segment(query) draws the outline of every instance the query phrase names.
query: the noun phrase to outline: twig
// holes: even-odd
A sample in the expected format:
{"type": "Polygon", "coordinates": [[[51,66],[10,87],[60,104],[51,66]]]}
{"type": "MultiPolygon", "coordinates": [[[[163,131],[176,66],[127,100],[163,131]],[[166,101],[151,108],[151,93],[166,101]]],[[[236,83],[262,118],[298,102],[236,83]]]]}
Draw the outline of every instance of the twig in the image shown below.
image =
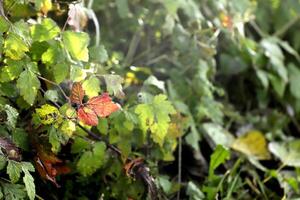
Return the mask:
{"type": "MultiPolygon", "coordinates": [[[[282,164],[281,164],[279,168],[276,170],[276,174],[280,172],[286,165],[284,163],[282,164]]],[[[264,179],[263,182],[264,183],[268,182],[273,176],[270,175],[264,179]]]]}
{"type": "Polygon", "coordinates": [[[111,144],[106,141],[98,135],[87,129],[83,126],[81,124],[77,123],[78,127],[79,127],[86,132],[89,136],[98,141],[102,141],[106,143],[107,147],[113,151],[118,155],[121,156],[122,154],[120,150],[118,148],[111,144]]]}
{"type": "Polygon", "coordinates": [[[291,20],[278,30],[272,35],[276,37],[280,37],[282,36],[295,24],[300,20],[300,15],[297,15],[296,17],[291,20]]]}
{"type": "Polygon", "coordinates": [[[261,38],[265,37],[268,35],[266,33],[262,31],[260,27],[258,26],[254,20],[250,21],[250,24],[255,30],[261,38]]]}
{"type": "Polygon", "coordinates": [[[69,98],[65,93],[64,91],[59,84],[56,83],[43,77],[39,75],[37,75],[38,78],[43,80],[49,83],[58,87],[62,93],[65,99],[69,102],[69,98]]]}
{"type": "MultiPolygon", "coordinates": [[[[182,172],[182,137],[180,136],[178,140],[178,185],[181,186],[182,172]]],[[[179,189],[177,193],[177,200],[180,200],[180,193],[181,189],[179,189]]]]}
{"type": "Polygon", "coordinates": [[[136,51],[141,38],[141,34],[142,30],[140,29],[136,31],[130,42],[129,48],[126,56],[124,62],[125,65],[131,65],[133,58],[134,55],[136,51]]]}

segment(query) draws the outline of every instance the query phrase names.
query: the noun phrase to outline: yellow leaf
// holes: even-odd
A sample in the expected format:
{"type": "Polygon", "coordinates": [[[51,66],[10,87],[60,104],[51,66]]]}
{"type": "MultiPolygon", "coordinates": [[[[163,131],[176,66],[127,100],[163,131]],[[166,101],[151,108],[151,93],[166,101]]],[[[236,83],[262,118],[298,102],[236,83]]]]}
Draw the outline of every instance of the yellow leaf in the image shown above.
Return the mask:
{"type": "Polygon", "coordinates": [[[234,150],[241,152],[248,156],[252,156],[258,159],[263,160],[270,159],[270,154],[268,151],[267,146],[267,142],[262,132],[255,130],[251,130],[244,135],[236,139],[235,140],[231,146],[234,150]]]}

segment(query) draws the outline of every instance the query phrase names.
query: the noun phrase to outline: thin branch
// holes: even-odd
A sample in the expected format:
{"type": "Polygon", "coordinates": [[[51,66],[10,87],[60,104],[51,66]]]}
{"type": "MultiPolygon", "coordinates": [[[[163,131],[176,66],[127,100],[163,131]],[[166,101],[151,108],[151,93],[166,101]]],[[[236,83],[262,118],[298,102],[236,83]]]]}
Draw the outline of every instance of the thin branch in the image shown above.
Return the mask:
{"type": "Polygon", "coordinates": [[[121,151],[118,148],[111,144],[106,141],[100,136],[87,129],[83,126],[81,124],[77,123],[78,127],[79,127],[89,135],[89,136],[98,141],[102,141],[106,143],[107,147],[113,151],[118,155],[120,155],[118,156],[122,155],[121,151]]]}
{"type": "Polygon", "coordinates": [[[127,54],[125,58],[124,64],[127,65],[131,65],[133,58],[133,57],[136,52],[139,42],[140,42],[142,29],[138,29],[135,33],[130,42],[127,54]]]}
{"type": "MultiPolygon", "coordinates": [[[[178,140],[178,185],[181,186],[182,176],[182,137],[180,136],[178,140]]],[[[182,189],[179,189],[177,193],[177,200],[180,200],[180,190],[182,189]]]]}
{"type": "Polygon", "coordinates": [[[283,26],[272,35],[276,37],[280,37],[282,36],[293,26],[300,20],[300,15],[297,15],[296,17],[291,20],[283,26]]]}
{"type": "Polygon", "coordinates": [[[58,87],[62,93],[64,97],[68,102],[69,100],[69,98],[59,84],[56,83],[43,77],[39,75],[37,75],[38,78],[47,82],[58,87]]]}
{"type": "Polygon", "coordinates": [[[264,31],[262,31],[260,27],[259,27],[253,19],[252,21],[251,19],[250,24],[258,34],[261,38],[268,36],[267,35],[264,31]]]}

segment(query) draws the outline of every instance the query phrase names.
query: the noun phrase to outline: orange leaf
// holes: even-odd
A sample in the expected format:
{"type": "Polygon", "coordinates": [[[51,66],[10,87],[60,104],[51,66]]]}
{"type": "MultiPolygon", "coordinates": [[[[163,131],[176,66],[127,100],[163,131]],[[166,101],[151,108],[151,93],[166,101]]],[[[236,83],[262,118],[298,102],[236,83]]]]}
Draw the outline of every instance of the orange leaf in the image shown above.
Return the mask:
{"type": "Polygon", "coordinates": [[[91,109],[90,108],[81,106],[78,110],[77,114],[80,121],[81,121],[87,125],[94,126],[96,126],[98,123],[98,118],[95,112],[91,109]]]}
{"type": "Polygon", "coordinates": [[[82,87],[81,83],[77,82],[75,82],[72,87],[70,98],[71,102],[74,103],[81,105],[82,103],[83,98],[85,93],[82,87]]]}
{"type": "Polygon", "coordinates": [[[98,116],[103,118],[108,116],[112,113],[120,109],[120,106],[112,101],[108,94],[109,93],[105,93],[100,96],[97,96],[90,99],[87,103],[87,107],[88,107],[94,111],[98,116]]]}

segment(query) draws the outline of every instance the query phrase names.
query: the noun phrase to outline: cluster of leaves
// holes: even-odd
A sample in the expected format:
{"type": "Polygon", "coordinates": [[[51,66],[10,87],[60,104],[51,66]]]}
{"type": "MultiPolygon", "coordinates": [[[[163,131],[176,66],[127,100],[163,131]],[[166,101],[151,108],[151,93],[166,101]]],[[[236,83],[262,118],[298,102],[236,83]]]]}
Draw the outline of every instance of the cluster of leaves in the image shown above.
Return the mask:
{"type": "Polygon", "coordinates": [[[300,8],[298,0],[283,1],[273,0],[260,1],[240,0],[209,1],[203,0],[153,0],[149,1],[133,0],[106,0],[77,2],[42,0],[27,1],[3,0],[4,14],[0,17],[1,47],[0,88],[0,132],[2,140],[1,170],[6,173],[1,174],[0,193],[6,199],[34,198],[36,194],[46,199],[71,199],[78,198],[99,199],[146,199],[147,193],[158,198],[155,188],[143,162],[148,164],[161,198],[194,199],[290,199],[299,197],[299,137],[300,127],[298,120],[300,111],[298,85],[300,80],[299,61],[300,40],[296,33],[300,19],[299,14],[300,8]],[[58,185],[62,187],[62,193],[55,190],[58,185]],[[19,180],[23,174],[23,181],[19,180]]]}

